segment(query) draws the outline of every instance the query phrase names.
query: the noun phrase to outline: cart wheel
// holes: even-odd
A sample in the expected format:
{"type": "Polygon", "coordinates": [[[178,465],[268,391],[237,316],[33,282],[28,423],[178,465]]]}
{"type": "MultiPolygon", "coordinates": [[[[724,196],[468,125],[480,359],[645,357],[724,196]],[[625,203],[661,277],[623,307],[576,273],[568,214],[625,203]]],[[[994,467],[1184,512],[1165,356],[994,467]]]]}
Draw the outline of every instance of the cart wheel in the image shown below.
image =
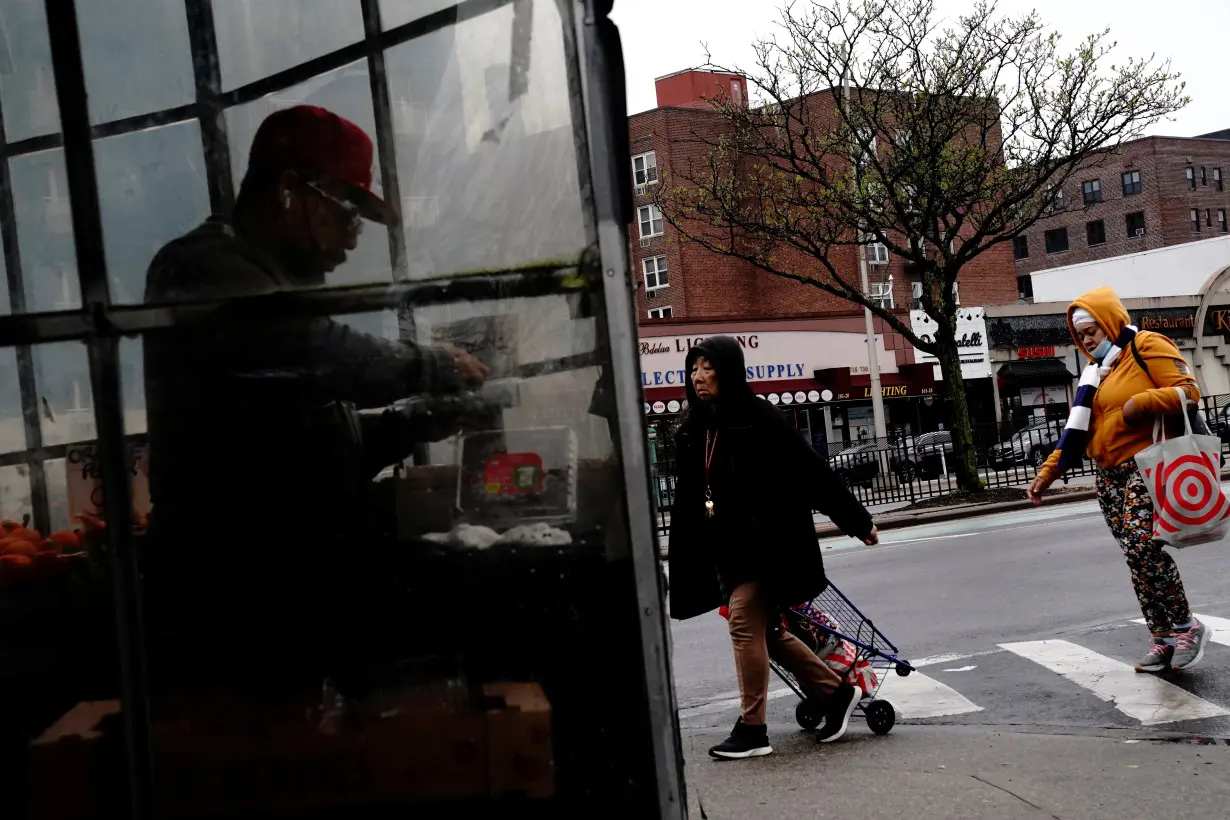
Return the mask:
{"type": "Polygon", "coordinates": [[[802,700],[796,707],[796,720],[800,727],[806,730],[814,730],[824,721],[824,711],[822,705],[809,700],[802,700]]]}
{"type": "Polygon", "coordinates": [[[889,733],[895,724],[895,711],[891,704],[884,700],[876,700],[866,706],[865,711],[868,726],[876,735],[885,735],[889,733]]]}
{"type": "Polygon", "coordinates": [[[896,674],[901,677],[906,677],[910,675],[913,670],[908,666],[902,663],[898,663],[895,668],[896,674]]]}

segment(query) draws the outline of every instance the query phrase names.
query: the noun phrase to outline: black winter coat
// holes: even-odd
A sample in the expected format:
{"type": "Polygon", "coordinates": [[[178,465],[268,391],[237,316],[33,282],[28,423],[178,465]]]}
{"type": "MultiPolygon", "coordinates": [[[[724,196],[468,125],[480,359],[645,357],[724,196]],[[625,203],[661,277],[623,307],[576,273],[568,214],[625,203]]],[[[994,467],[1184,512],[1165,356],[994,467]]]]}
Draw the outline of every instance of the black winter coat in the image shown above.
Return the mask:
{"type": "MultiPolygon", "coordinates": [[[[705,431],[711,425],[721,432],[714,453],[714,470],[720,461],[726,480],[719,515],[722,531],[737,531],[737,548],[747,551],[743,565],[756,568],[757,580],[772,603],[784,607],[811,600],[828,586],[812,515],[813,508],[825,514],[846,534],[864,540],[874,526],[870,515],[839,478],[778,410],[746,389],[741,351],[722,347],[725,337],[714,337],[702,342],[719,356],[738,356],[719,370],[719,386],[723,395],[737,390],[735,400],[726,402],[710,425],[686,421],[675,438],[678,473],[669,540],[671,618],[686,619],[709,612],[727,602],[718,573],[713,529],[705,514],[705,431]]],[[[697,402],[688,384],[690,407],[697,402]]],[[[695,355],[689,354],[688,371],[695,355]]]]}

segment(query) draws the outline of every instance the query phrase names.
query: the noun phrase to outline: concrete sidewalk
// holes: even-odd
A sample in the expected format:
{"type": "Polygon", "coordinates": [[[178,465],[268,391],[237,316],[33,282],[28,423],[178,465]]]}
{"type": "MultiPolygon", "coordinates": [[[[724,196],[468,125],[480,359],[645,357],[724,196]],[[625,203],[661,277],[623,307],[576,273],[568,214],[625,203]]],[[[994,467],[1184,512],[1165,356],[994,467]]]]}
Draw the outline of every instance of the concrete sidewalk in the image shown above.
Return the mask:
{"type": "Polygon", "coordinates": [[[725,732],[683,730],[690,817],[714,820],[794,820],[821,816],[869,820],[909,818],[1023,820],[1126,820],[1160,817],[1174,819],[1223,817],[1230,800],[1230,748],[1225,741],[1156,740],[1149,732],[1100,736],[1036,734],[983,727],[897,726],[889,736],[875,737],[861,723],[853,723],[845,741],[819,748],[810,735],[786,726],[769,726],[776,754],[747,761],[710,761],[706,749],[724,738],[725,732]]]}

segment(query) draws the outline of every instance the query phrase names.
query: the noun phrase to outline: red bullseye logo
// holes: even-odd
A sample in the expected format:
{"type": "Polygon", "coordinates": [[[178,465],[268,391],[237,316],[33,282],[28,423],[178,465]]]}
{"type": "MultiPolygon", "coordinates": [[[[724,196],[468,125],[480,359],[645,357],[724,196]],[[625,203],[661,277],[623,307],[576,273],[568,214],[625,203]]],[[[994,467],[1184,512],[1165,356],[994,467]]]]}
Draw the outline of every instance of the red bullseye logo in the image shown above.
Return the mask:
{"type": "Polygon", "coordinates": [[[1218,478],[1218,467],[1206,452],[1197,454],[1187,454],[1169,462],[1162,462],[1149,471],[1156,511],[1154,536],[1178,532],[1181,527],[1198,527],[1230,517],[1230,502],[1221,490],[1218,478]]]}

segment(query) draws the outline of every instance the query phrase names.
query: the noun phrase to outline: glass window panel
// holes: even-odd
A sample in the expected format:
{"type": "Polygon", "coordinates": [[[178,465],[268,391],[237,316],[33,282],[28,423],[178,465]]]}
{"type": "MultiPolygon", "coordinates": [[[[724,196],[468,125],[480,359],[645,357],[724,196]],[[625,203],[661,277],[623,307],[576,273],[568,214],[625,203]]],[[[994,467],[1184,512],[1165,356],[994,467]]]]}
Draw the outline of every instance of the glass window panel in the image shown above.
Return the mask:
{"type": "Polygon", "coordinates": [[[3,0],[0,4],[0,100],[3,104],[6,140],[12,142],[59,131],[59,115],[52,68],[44,3],[3,0]]]}
{"type": "Polygon", "coordinates": [[[553,2],[533,3],[529,42],[514,41],[513,7],[506,7],[411,41],[387,52],[387,66],[396,137],[396,150],[411,277],[427,277],[474,269],[508,268],[531,263],[577,259],[586,241],[559,13],[553,2]],[[521,65],[528,59],[528,69],[510,81],[510,65],[521,65]]]}
{"type": "Polygon", "coordinates": [[[8,277],[8,268],[4,252],[4,243],[0,239],[0,315],[7,315],[11,314],[11,302],[9,292],[8,277]]]}
{"type": "Polygon", "coordinates": [[[38,345],[34,350],[35,378],[44,445],[50,446],[95,439],[94,404],[91,389],[86,347],[78,341],[38,345]]]}
{"type": "Polygon", "coordinates": [[[389,29],[414,21],[446,8],[456,5],[456,0],[380,0],[381,21],[384,28],[389,29]]]}
{"type": "Polygon", "coordinates": [[[164,0],[90,0],[76,3],[87,86],[90,120],[96,124],[187,104],[195,99],[194,77],[184,3],[164,0]]]}
{"type": "Polygon", "coordinates": [[[20,522],[33,521],[34,515],[28,465],[21,464],[0,467],[0,519],[20,522]]]}
{"type": "Polygon", "coordinates": [[[227,90],[244,85],[362,40],[364,33],[359,0],[212,0],[223,88],[227,90]]]}
{"type": "Polygon", "coordinates": [[[10,162],[16,222],[27,308],[31,312],[75,309],[80,307],[80,294],[72,232],[72,221],[63,151],[57,149],[13,158],[10,162]]]}
{"type": "Polygon", "coordinates": [[[115,303],[136,303],[142,301],[148,264],[163,244],[199,225],[209,214],[209,201],[202,156],[199,125],[195,120],[160,128],[144,130],[97,141],[95,146],[101,210],[112,298],[115,303]]]}
{"type": "Polygon", "coordinates": [[[24,426],[18,376],[16,352],[15,348],[0,348],[0,452],[7,453],[24,450],[28,447],[24,426]]]}
{"type": "MultiPolygon", "coordinates": [[[[262,121],[274,111],[300,104],[321,106],[356,123],[374,140],[375,128],[372,100],[366,61],[358,61],[305,83],[243,106],[227,110],[226,116],[237,193],[247,168],[248,155],[253,137],[262,121]]],[[[383,226],[365,221],[357,248],[348,254],[348,259],[329,276],[327,284],[333,285],[392,280],[387,231],[383,226]]],[[[381,191],[378,166],[374,171],[373,190],[379,195],[381,191]]]]}
{"type": "Polygon", "coordinates": [[[126,433],[130,435],[143,434],[147,431],[143,350],[142,339],[124,338],[120,344],[119,351],[126,433]]]}
{"type": "MultiPolygon", "coordinates": [[[[0,657],[3,661],[0,737],[9,759],[17,762],[6,770],[0,795],[0,816],[7,818],[80,816],[80,811],[118,817],[125,812],[121,791],[111,787],[115,776],[126,779],[124,741],[106,720],[103,737],[91,739],[79,735],[96,720],[84,719],[77,705],[119,700],[117,643],[108,552],[95,543],[82,551],[60,539],[61,552],[36,551],[46,537],[72,526],[65,458],[44,461],[50,526],[29,537],[27,546],[8,544],[0,561],[0,657]],[[78,763],[65,763],[74,756],[70,749],[83,749],[90,748],[78,763]],[[107,773],[91,767],[91,760],[108,760],[107,773]],[[60,745],[43,738],[63,733],[69,735],[60,745]],[[64,789],[65,777],[75,784],[74,789],[64,789]]],[[[29,463],[0,466],[0,516],[35,528],[44,511],[35,509],[29,463]]],[[[11,348],[0,353],[0,418],[5,449],[12,449],[20,435],[11,429],[16,414],[18,386],[11,348]]],[[[76,343],[35,347],[34,357],[48,372],[76,365],[54,366],[72,346],[83,363],[84,347],[76,343]]],[[[55,400],[43,406],[60,408],[55,400]]]]}

